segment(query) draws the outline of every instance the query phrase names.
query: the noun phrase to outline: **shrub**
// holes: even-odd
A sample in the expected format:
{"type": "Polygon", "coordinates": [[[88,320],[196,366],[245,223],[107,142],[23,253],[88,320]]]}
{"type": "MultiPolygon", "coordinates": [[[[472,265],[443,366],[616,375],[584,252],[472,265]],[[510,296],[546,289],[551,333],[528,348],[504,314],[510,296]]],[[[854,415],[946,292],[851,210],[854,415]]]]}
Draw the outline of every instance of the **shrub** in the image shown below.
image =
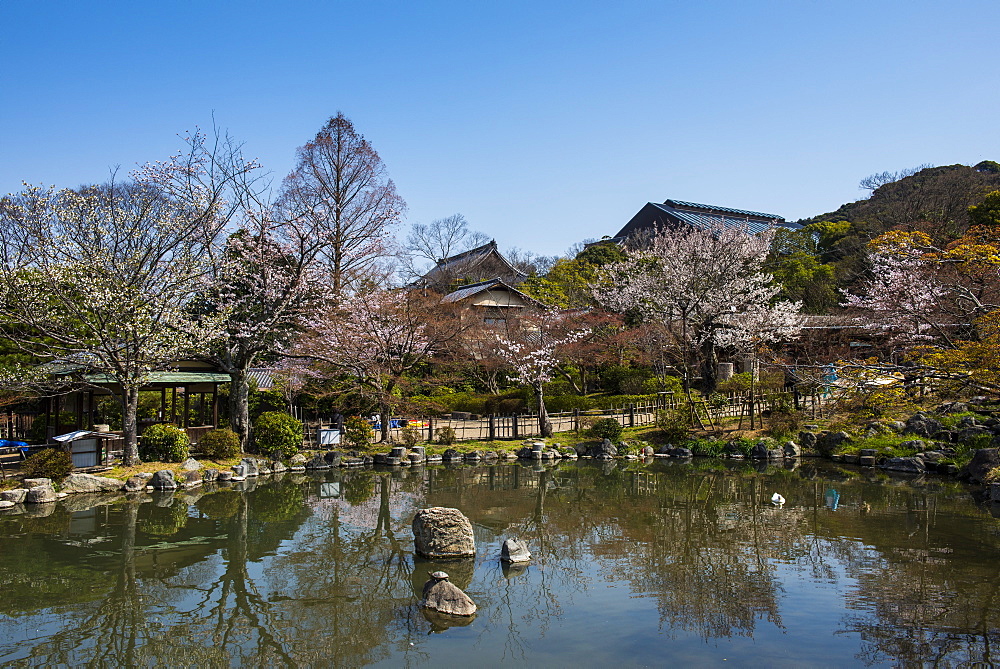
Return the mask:
{"type": "Polygon", "coordinates": [[[682,404],[672,409],[664,409],[657,412],[657,425],[661,432],[662,437],[667,443],[678,444],[687,438],[691,427],[691,416],[689,404],[682,404]]]}
{"type": "Polygon", "coordinates": [[[173,425],[167,424],[156,424],[146,428],[140,438],[138,446],[140,458],[145,461],[180,462],[188,457],[190,440],[184,430],[173,425]]]}
{"type": "Polygon", "coordinates": [[[615,394],[637,394],[643,392],[645,382],[652,376],[652,372],[644,368],[635,368],[623,365],[613,365],[605,368],[600,374],[601,385],[609,392],[615,394]]]}
{"type": "Polygon", "coordinates": [[[436,430],[435,434],[438,443],[445,446],[451,446],[456,442],[457,436],[453,427],[445,426],[436,430]]]}
{"type": "Polygon", "coordinates": [[[198,443],[200,449],[204,455],[214,460],[230,459],[238,456],[241,452],[240,441],[238,435],[230,429],[225,428],[210,431],[202,435],[198,443]]]}
{"type": "Polygon", "coordinates": [[[27,458],[22,464],[21,469],[26,478],[49,478],[57,481],[68,475],[74,469],[71,454],[59,448],[47,448],[38,451],[27,458]]]}
{"type": "Polygon", "coordinates": [[[690,449],[695,456],[718,457],[724,453],[725,446],[724,442],[712,439],[694,439],[686,442],[685,447],[690,449]]]}
{"type": "Polygon", "coordinates": [[[596,421],[588,431],[591,436],[603,439],[617,440],[620,436],[623,428],[619,422],[613,418],[603,418],[596,421]]]}
{"type": "Polygon", "coordinates": [[[795,410],[793,402],[789,396],[783,394],[775,404],[770,416],[768,431],[768,435],[777,439],[796,436],[799,432],[804,421],[804,416],[802,412],[795,410]]]}
{"type": "Polygon", "coordinates": [[[254,429],[255,447],[261,453],[276,458],[286,459],[298,452],[301,448],[303,436],[302,424],[296,419],[288,414],[280,412],[264,412],[254,421],[254,429]]]}
{"type": "Polygon", "coordinates": [[[619,455],[637,455],[640,448],[638,444],[631,444],[627,442],[621,442],[617,447],[617,451],[619,455]]]}
{"type": "Polygon", "coordinates": [[[403,443],[407,448],[412,448],[418,444],[421,438],[420,430],[415,427],[407,425],[401,429],[400,435],[403,443]]]}
{"type": "Polygon", "coordinates": [[[344,432],[347,439],[354,447],[360,450],[366,450],[371,448],[374,438],[374,431],[370,423],[360,416],[351,416],[344,421],[344,432]]]}

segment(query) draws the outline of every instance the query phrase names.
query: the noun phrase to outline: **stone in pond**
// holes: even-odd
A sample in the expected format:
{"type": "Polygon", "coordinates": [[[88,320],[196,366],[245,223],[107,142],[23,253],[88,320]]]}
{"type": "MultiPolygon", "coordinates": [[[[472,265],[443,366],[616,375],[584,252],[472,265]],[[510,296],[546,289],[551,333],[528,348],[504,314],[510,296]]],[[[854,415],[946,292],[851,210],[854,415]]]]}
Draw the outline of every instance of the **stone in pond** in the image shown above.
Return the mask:
{"type": "Polygon", "coordinates": [[[472,526],[468,518],[459,509],[444,507],[432,507],[416,511],[412,524],[416,552],[421,556],[432,559],[449,559],[475,556],[475,544],[472,526]]]}
{"type": "Polygon", "coordinates": [[[477,610],[475,603],[463,591],[448,580],[448,574],[442,571],[437,571],[430,574],[430,578],[423,587],[423,598],[420,603],[421,607],[449,615],[460,616],[470,616],[475,614],[477,610]]]}
{"type": "Polygon", "coordinates": [[[514,563],[519,562],[526,562],[530,560],[531,556],[525,544],[516,538],[509,538],[502,544],[501,555],[501,560],[514,563]]]}

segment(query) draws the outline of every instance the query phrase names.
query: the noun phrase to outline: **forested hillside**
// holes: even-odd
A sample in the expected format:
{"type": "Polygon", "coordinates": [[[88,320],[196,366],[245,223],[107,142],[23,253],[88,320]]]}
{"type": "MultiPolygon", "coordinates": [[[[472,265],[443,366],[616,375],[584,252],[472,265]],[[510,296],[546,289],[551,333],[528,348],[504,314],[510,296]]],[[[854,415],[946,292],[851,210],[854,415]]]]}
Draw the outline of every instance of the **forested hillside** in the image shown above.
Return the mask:
{"type": "Polygon", "coordinates": [[[934,243],[942,246],[962,236],[970,225],[970,209],[977,224],[995,222],[1000,211],[1000,196],[989,196],[1000,189],[1000,163],[984,161],[974,166],[958,165],[922,168],[911,174],[907,171],[872,175],[862,181],[862,186],[872,189],[870,197],[843,205],[838,210],[797,221],[806,227],[800,232],[778,231],[768,268],[784,286],[783,297],[803,301],[805,312],[825,313],[840,302],[839,290],[853,285],[868,269],[865,251],[868,242],[889,230],[917,231],[926,233],[934,243]]]}

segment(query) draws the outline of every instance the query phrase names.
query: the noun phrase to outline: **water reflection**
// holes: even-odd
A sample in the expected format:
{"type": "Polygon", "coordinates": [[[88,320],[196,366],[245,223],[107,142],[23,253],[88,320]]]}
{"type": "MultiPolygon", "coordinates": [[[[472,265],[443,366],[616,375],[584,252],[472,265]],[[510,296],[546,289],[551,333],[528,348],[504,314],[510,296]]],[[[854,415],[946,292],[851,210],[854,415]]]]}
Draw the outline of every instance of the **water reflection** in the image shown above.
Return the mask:
{"type": "Polygon", "coordinates": [[[850,664],[991,663],[1000,628],[998,612],[1000,527],[987,509],[976,507],[968,489],[951,481],[890,478],[871,470],[833,468],[806,461],[794,468],[746,463],[735,465],[697,459],[689,463],[635,462],[440,467],[296,474],[234,486],[158,495],[81,496],[0,516],[0,661],[41,665],[237,664],[290,666],[451,663],[475,656],[485,665],[505,662],[596,665],[627,657],[637,664],[662,662],[662,637],[668,636],[678,661],[705,662],[736,656],[771,664],[850,664]],[[472,519],[478,547],[476,559],[437,563],[414,557],[410,524],[416,508],[458,506],[472,519]],[[480,606],[476,618],[441,617],[416,606],[428,574],[441,568],[480,606]],[[511,535],[525,540],[534,557],[528,565],[500,563],[500,543],[511,535]],[[782,508],[769,503],[774,491],[788,500],[782,508]]]}

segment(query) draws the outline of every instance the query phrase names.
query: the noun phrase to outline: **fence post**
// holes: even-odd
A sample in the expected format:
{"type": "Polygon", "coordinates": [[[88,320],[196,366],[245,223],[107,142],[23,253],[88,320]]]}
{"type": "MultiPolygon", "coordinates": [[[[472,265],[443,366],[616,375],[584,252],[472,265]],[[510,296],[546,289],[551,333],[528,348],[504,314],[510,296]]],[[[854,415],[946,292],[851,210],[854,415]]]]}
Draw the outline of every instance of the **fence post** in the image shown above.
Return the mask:
{"type": "Polygon", "coordinates": [[[512,420],[512,435],[514,439],[518,438],[518,415],[513,413],[512,420]]]}
{"type": "Polygon", "coordinates": [[[576,407],[573,411],[574,422],[573,423],[574,427],[574,431],[579,432],[580,430],[580,409],[576,407]]]}
{"type": "Polygon", "coordinates": [[[433,417],[428,417],[428,442],[433,442],[433,417]]]}
{"type": "Polygon", "coordinates": [[[495,415],[491,414],[488,419],[489,435],[489,440],[492,441],[496,439],[495,420],[495,415]]]}
{"type": "Polygon", "coordinates": [[[631,402],[628,406],[629,418],[629,427],[635,427],[635,404],[631,402]]]}

